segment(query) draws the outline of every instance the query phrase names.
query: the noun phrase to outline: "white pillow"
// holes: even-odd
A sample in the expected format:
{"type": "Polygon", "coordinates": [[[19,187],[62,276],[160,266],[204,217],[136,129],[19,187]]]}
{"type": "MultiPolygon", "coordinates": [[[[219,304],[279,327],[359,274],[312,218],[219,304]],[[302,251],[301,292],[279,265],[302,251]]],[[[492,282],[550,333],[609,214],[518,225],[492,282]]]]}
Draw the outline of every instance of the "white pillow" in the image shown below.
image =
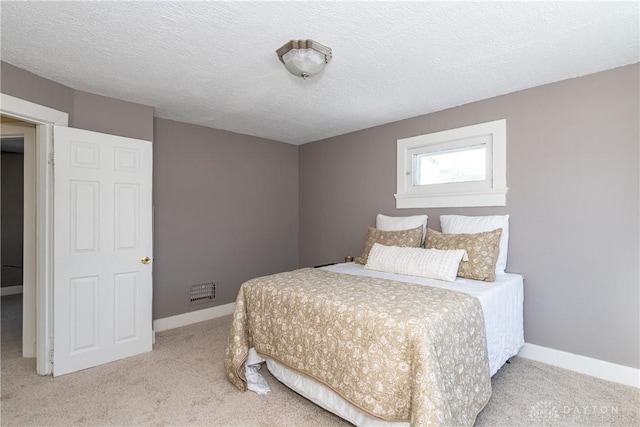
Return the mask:
{"type": "Polygon", "coordinates": [[[423,277],[451,282],[455,281],[460,262],[466,254],[466,250],[449,250],[429,249],[405,247],[387,246],[375,243],[371,250],[366,264],[365,269],[380,271],[399,274],[423,277]]]}
{"type": "Polygon", "coordinates": [[[416,228],[421,225],[423,226],[423,231],[422,242],[423,244],[426,236],[426,228],[428,219],[427,215],[421,215],[398,217],[394,217],[378,214],[376,220],[376,228],[385,231],[396,231],[412,229],[416,228]]]}
{"type": "Polygon", "coordinates": [[[441,215],[440,218],[442,232],[448,234],[470,234],[491,231],[502,227],[498,259],[496,263],[496,274],[504,274],[506,268],[508,251],[509,225],[509,215],[479,216],[441,215]]]}

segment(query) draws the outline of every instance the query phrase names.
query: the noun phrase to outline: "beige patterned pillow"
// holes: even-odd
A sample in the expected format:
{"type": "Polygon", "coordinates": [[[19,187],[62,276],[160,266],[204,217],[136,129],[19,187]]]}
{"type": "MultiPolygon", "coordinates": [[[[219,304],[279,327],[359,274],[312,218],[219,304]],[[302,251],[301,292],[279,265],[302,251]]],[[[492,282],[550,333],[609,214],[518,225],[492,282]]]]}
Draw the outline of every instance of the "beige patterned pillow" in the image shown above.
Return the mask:
{"type": "Polygon", "coordinates": [[[375,243],[387,246],[410,247],[421,247],[423,229],[421,224],[420,226],[413,229],[397,231],[385,231],[377,229],[373,227],[368,227],[368,234],[363,253],[361,256],[355,259],[355,263],[363,264],[367,264],[368,254],[375,243]]]}
{"type": "Polygon", "coordinates": [[[460,262],[457,276],[472,279],[492,282],[495,281],[495,268],[498,257],[500,240],[502,232],[501,228],[492,231],[472,234],[445,234],[431,229],[427,229],[426,248],[432,248],[444,250],[461,249],[467,250],[468,260],[460,262]]]}

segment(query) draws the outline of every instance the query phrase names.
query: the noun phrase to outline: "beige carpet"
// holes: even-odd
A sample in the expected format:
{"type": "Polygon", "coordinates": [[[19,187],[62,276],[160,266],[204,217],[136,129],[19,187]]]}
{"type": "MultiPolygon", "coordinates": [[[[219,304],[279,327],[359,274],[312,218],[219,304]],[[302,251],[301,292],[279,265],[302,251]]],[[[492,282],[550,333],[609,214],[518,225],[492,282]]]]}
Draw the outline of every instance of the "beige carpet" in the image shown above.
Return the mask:
{"type": "MultiPolygon", "coordinates": [[[[57,378],[37,376],[34,360],[20,358],[20,296],[2,297],[1,425],[6,426],[25,426],[48,425],[62,426],[79,425],[181,426],[186,425],[219,426],[341,426],[349,424],[314,405],[279,383],[263,369],[273,391],[263,399],[251,392],[241,393],[226,381],[223,372],[223,359],[230,316],[157,334],[154,352],[57,378]]],[[[640,391],[516,357],[493,378],[493,397],[478,418],[476,426],[562,425],[640,426],[640,391]]]]}

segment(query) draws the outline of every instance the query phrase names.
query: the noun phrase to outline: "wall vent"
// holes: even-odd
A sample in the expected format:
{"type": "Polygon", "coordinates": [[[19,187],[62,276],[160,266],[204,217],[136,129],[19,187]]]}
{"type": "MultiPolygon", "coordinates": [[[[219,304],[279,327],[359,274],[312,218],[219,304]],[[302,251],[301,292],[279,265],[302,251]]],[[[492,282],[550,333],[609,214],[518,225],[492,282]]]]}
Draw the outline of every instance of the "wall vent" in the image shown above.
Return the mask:
{"type": "Polygon", "coordinates": [[[216,285],[215,281],[210,283],[197,284],[191,286],[190,297],[190,304],[194,304],[215,301],[215,291],[216,285]]]}

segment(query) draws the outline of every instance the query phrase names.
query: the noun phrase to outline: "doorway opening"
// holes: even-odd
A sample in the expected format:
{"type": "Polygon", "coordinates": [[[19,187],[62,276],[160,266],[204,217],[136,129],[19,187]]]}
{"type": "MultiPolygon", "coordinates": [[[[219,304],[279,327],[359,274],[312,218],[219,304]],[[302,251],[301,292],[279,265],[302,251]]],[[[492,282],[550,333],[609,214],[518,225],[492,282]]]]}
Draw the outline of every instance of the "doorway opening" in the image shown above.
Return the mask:
{"type": "Polygon", "coordinates": [[[35,235],[35,125],[16,119],[2,115],[0,123],[1,136],[0,163],[1,179],[0,183],[1,237],[0,257],[1,261],[0,288],[2,299],[2,348],[3,356],[36,357],[36,330],[35,235]]]}
{"type": "Polygon", "coordinates": [[[25,164],[31,165],[32,174],[25,174],[25,179],[34,181],[24,186],[34,193],[32,198],[25,193],[25,201],[33,200],[32,210],[24,209],[34,216],[25,223],[36,225],[32,227],[25,227],[24,231],[32,231],[32,235],[24,238],[24,245],[32,244],[29,254],[24,259],[34,259],[32,263],[23,263],[23,276],[28,273],[34,275],[31,280],[23,279],[23,304],[28,302],[33,305],[27,309],[23,309],[23,355],[26,346],[34,348],[31,357],[36,357],[36,372],[42,375],[52,374],[53,325],[52,319],[53,305],[51,295],[53,287],[52,283],[53,267],[52,259],[53,231],[52,221],[53,215],[53,176],[51,167],[53,159],[53,130],[55,126],[68,126],[68,114],[63,112],[2,93],[0,93],[0,114],[8,119],[14,119],[35,126],[35,135],[29,133],[29,138],[25,137],[25,164]],[[26,338],[26,334],[33,335],[26,338]],[[28,268],[33,265],[33,269],[28,268]]]}

